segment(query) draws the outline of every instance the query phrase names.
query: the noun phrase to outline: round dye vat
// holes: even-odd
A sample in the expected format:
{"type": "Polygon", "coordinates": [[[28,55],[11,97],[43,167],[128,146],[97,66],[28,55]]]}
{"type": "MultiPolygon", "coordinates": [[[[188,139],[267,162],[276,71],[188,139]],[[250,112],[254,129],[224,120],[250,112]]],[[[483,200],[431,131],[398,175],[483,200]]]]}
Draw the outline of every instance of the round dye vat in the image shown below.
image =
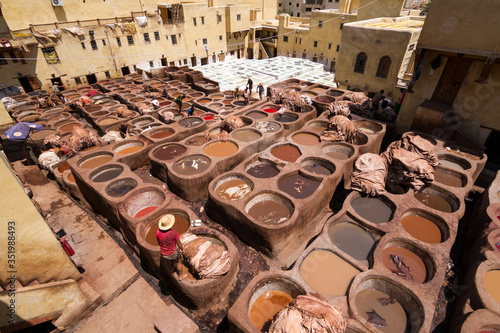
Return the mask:
{"type": "Polygon", "coordinates": [[[131,146],[133,147],[128,147],[117,151],[117,153],[122,154],[130,154],[138,151],[142,149],[142,146],[131,146]]]}
{"type": "Polygon", "coordinates": [[[267,108],[263,109],[264,112],[269,113],[274,113],[278,111],[280,109],[270,108],[267,108]]]}
{"type": "Polygon", "coordinates": [[[109,155],[105,154],[107,155],[98,155],[87,159],[80,164],[79,167],[85,169],[92,169],[96,167],[104,164],[112,160],[113,156],[109,155]]]}
{"type": "Polygon", "coordinates": [[[192,146],[199,146],[203,145],[208,142],[208,141],[205,136],[198,136],[191,138],[186,141],[186,144],[192,146]]]}
{"type": "Polygon", "coordinates": [[[73,174],[71,172],[68,176],[68,180],[73,183],[75,183],[75,179],[73,174]]]}
{"type": "Polygon", "coordinates": [[[245,181],[241,179],[231,179],[224,182],[218,186],[215,190],[215,194],[225,199],[230,200],[237,200],[242,198],[252,191],[251,186],[245,181]]]}
{"type": "Polygon", "coordinates": [[[462,179],[437,168],[434,169],[435,178],[434,180],[442,184],[454,187],[461,187],[463,186],[462,179]]]}
{"type": "Polygon", "coordinates": [[[107,125],[115,123],[120,120],[113,118],[105,118],[98,121],[99,126],[100,125],[107,125]]]}
{"type": "Polygon", "coordinates": [[[161,131],[155,132],[154,134],[150,135],[150,138],[159,139],[167,138],[168,137],[174,134],[175,133],[171,130],[163,130],[161,131]]]}
{"type": "Polygon", "coordinates": [[[354,224],[346,222],[336,223],[329,231],[328,234],[331,241],[341,250],[355,259],[361,261],[369,259],[375,245],[375,240],[371,234],[362,228],[354,224]]]}
{"type": "Polygon", "coordinates": [[[442,240],[442,234],[440,229],[435,223],[430,220],[420,216],[412,215],[407,215],[401,219],[401,223],[403,227],[409,234],[418,239],[425,242],[430,243],[440,243],[442,240]]]}
{"type": "Polygon", "coordinates": [[[43,142],[46,136],[54,134],[57,134],[57,131],[52,129],[44,129],[46,130],[42,130],[31,133],[30,138],[32,140],[36,142],[43,142]]]}
{"type": "Polygon", "coordinates": [[[184,175],[193,175],[201,173],[207,170],[211,163],[210,159],[204,156],[200,155],[192,155],[194,156],[189,156],[182,159],[177,162],[173,165],[173,170],[178,173],[184,175]]]}
{"type": "Polygon", "coordinates": [[[285,113],[281,115],[279,115],[274,117],[274,120],[279,121],[277,122],[287,123],[296,121],[298,119],[298,115],[291,113],[285,113]]]}
{"type": "Polygon", "coordinates": [[[408,322],[406,312],[400,303],[396,299],[385,293],[374,289],[367,289],[357,293],[355,299],[356,307],[360,316],[362,317],[379,330],[388,333],[399,333],[410,332],[407,328],[408,322]]]}
{"type": "Polygon", "coordinates": [[[265,293],[258,297],[252,305],[249,315],[252,323],[258,330],[262,332],[266,332],[269,328],[271,324],[272,320],[276,314],[287,306],[293,299],[290,295],[284,292],[280,291],[270,291],[265,293]]]}
{"type": "Polygon", "coordinates": [[[439,164],[445,167],[446,167],[460,171],[466,170],[460,165],[461,164],[448,160],[444,159],[440,159],[439,162],[439,164]]]}
{"type": "MultiPolygon", "coordinates": [[[[177,231],[181,235],[186,232],[189,228],[189,222],[184,216],[180,216],[174,215],[175,219],[175,222],[172,228],[172,229],[177,231]]],[[[158,223],[156,222],[151,225],[148,229],[146,233],[146,242],[151,245],[155,246],[159,246],[157,236],[156,238],[156,233],[158,230],[158,223]]]]}
{"type": "Polygon", "coordinates": [[[204,153],[210,156],[215,157],[224,157],[229,156],[235,154],[238,150],[238,146],[231,142],[215,142],[217,143],[210,144],[204,148],[204,153]]]}
{"type": "Polygon", "coordinates": [[[117,177],[123,172],[123,168],[119,167],[111,167],[107,169],[105,169],[95,174],[91,179],[94,182],[105,182],[113,179],[117,177]]]}
{"type": "Polygon", "coordinates": [[[383,201],[378,198],[360,197],[356,197],[351,203],[351,205],[356,212],[362,217],[367,220],[374,223],[382,223],[390,221],[393,212],[390,206],[383,201]]]}
{"type": "Polygon", "coordinates": [[[179,121],[179,125],[184,127],[189,128],[195,127],[201,124],[202,124],[203,121],[201,119],[197,118],[188,118],[186,119],[181,119],[183,120],[179,121]]]}
{"type": "Polygon", "coordinates": [[[271,149],[271,154],[276,157],[282,160],[289,162],[295,162],[301,155],[301,154],[298,148],[294,146],[290,145],[281,145],[271,149]]]}
{"type": "Polygon", "coordinates": [[[120,179],[108,185],[106,189],[106,193],[110,196],[115,197],[122,197],[132,190],[138,186],[138,184],[136,180],[132,179],[120,179]]]}
{"type": "Polygon", "coordinates": [[[433,209],[435,209],[443,212],[450,213],[452,212],[452,208],[450,204],[444,199],[436,195],[424,192],[419,192],[414,194],[415,198],[421,202],[425,205],[433,209]]]}
{"type": "Polygon", "coordinates": [[[259,111],[252,111],[247,114],[247,116],[253,119],[263,119],[267,117],[268,116],[264,113],[259,111]]]}
{"type": "Polygon", "coordinates": [[[314,146],[320,143],[320,138],[317,136],[312,134],[306,133],[299,133],[292,136],[293,141],[299,144],[304,145],[310,146],[314,146]]]}
{"type": "Polygon", "coordinates": [[[311,164],[303,165],[302,168],[305,169],[305,170],[314,174],[323,175],[330,175],[333,173],[329,169],[316,163],[309,163],[311,164]]]}
{"type": "Polygon", "coordinates": [[[183,154],[188,150],[184,147],[180,145],[174,144],[170,144],[172,145],[167,145],[162,147],[158,149],[154,152],[153,156],[161,160],[170,160],[175,158],[183,154]]]}
{"type": "Polygon", "coordinates": [[[246,171],[248,174],[257,178],[270,178],[275,176],[279,174],[279,170],[278,170],[271,166],[267,164],[263,163],[253,166],[246,171]]]}
{"type": "Polygon", "coordinates": [[[276,225],[286,221],[290,218],[291,214],[287,207],[280,203],[276,201],[272,200],[262,200],[251,207],[248,213],[250,216],[262,223],[267,224],[276,225]]]}
{"type": "Polygon", "coordinates": [[[326,122],[314,122],[309,124],[308,128],[314,131],[322,133],[320,132],[322,132],[328,128],[328,123],[326,122]]]}
{"type": "Polygon", "coordinates": [[[427,270],[424,263],[416,254],[409,250],[398,246],[392,246],[383,250],[382,255],[382,261],[385,267],[399,277],[411,282],[422,283],[426,282],[427,270]]]}
{"type": "Polygon", "coordinates": [[[281,179],[278,183],[278,188],[283,191],[295,198],[300,199],[306,198],[313,194],[319,186],[321,182],[319,181],[308,179],[299,174],[297,174],[281,179]]]}
{"type": "Polygon", "coordinates": [[[315,250],[308,254],[302,262],[300,266],[300,274],[311,288],[315,291],[321,294],[331,296],[343,296],[347,294],[348,288],[355,276],[362,272],[337,255],[329,251],[323,250],[315,250]]]}
{"type": "Polygon", "coordinates": [[[69,164],[66,162],[62,163],[62,164],[58,166],[57,170],[62,173],[67,170],[70,170],[69,164]]]}
{"type": "Polygon", "coordinates": [[[82,127],[82,124],[73,123],[71,124],[65,125],[60,128],[59,131],[64,132],[70,132],[76,127],[82,127]]]}
{"type": "Polygon", "coordinates": [[[155,206],[150,206],[142,209],[135,214],[134,218],[139,218],[144,216],[150,213],[159,207],[155,206]]]}
{"type": "Polygon", "coordinates": [[[491,270],[487,272],[486,272],[483,277],[483,284],[487,292],[496,302],[500,303],[500,284],[497,282],[500,281],[500,270],[491,270]]]}
{"type": "Polygon", "coordinates": [[[250,130],[241,130],[231,133],[231,135],[233,138],[243,142],[252,142],[260,139],[263,136],[258,132],[250,130]]]}
{"type": "Polygon", "coordinates": [[[255,127],[263,132],[267,133],[268,132],[276,132],[280,130],[280,126],[278,123],[270,121],[260,121],[255,127]]]}

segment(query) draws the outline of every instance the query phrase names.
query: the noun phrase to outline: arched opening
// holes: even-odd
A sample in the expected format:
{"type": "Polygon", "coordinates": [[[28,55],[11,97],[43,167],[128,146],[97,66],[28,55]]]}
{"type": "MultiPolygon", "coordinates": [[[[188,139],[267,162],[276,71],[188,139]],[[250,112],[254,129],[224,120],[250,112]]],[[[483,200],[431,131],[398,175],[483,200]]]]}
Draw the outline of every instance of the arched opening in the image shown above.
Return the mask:
{"type": "Polygon", "coordinates": [[[376,74],[376,77],[385,78],[387,78],[389,71],[391,63],[391,61],[390,57],[386,56],[385,56],[380,59],[378,67],[376,74]]]}
{"type": "Polygon", "coordinates": [[[354,68],[354,72],[363,74],[364,72],[367,60],[367,56],[366,53],[362,52],[357,55],[355,64],[354,68]]]}

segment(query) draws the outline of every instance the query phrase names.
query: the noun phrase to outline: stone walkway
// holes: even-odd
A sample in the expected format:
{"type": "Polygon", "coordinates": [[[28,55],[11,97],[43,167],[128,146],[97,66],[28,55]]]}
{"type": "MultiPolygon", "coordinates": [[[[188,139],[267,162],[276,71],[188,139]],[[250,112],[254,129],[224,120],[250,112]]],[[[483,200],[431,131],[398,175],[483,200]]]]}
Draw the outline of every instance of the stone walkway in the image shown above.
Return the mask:
{"type": "Polygon", "coordinates": [[[198,326],[176,306],[170,303],[166,297],[160,297],[155,291],[141,276],[122,248],[113,239],[93,218],[55,185],[47,179],[37,166],[26,166],[19,162],[14,162],[13,166],[22,182],[33,191],[33,200],[38,206],[46,221],[55,233],[63,229],[66,234],[65,238],[75,251],[75,255],[71,257],[76,266],[85,270],[82,274],[83,279],[79,281],[80,287],[98,308],[93,312],[91,316],[76,325],[76,332],[199,332],[198,326]]]}

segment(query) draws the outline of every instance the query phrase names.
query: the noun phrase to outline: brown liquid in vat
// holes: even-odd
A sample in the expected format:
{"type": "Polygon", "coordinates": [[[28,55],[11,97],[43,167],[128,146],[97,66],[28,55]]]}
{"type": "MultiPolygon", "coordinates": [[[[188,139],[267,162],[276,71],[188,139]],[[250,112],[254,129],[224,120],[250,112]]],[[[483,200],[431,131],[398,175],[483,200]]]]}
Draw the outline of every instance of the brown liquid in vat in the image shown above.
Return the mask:
{"type": "Polygon", "coordinates": [[[304,169],[308,171],[309,172],[320,175],[331,175],[332,173],[329,169],[318,164],[310,164],[302,167],[304,169]]]}
{"type": "Polygon", "coordinates": [[[318,144],[320,143],[320,139],[316,136],[308,133],[299,133],[295,135],[291,138],[297,143],[303,145],[313,146],[318,144]]]}
{"type": "Polygon", "coordinates": [[[283,179],[278,182],[278,188],[283,191],[289,194],[293,197],[299,199],[307,198],[313,194],[319,186],[321,182],[314,180],[308,179],[298,174],[289,176],[283,179]]]}
{"type": "Polygon", "coordinates": [[[282,145],[271,149],[271,154],[280,159],[286,161],[291,162],[295,162],[301,155],[299,149],[293,146],[289,145],[282,145]]]}
{"type": "Polygon", "coordinates": [[[429,243],[440,243],[442,240],[442,236],[441,231],[437,225],[433,222],[425,218],[419,216],[413,215],[409,215],[402,218],[401,221],[403,228],[410,234],[414,237],[422,241],[429,243]]]}
{"type": "Polygon", "coordinates": [[[438,169],[434,169],[435,177],[435,181],[436,181],[442,184],[454,187],[462,187],[462,180],[458,177],[454,176],[443,171],[438,169]]]}
{"type": "Polygon", "coordinates": [[[357,260],[363,261],[369,259],[370,256],[375,245],[375,240],[371,234],[355,224],[346,222],[336,223],[329,231],[328,234],[330,239],[339,249],[357,260]]]}
{"type": "Polygon", "coordinates": [[[258,140],[261,138],[261,135],[257,132],[252,131],[248,130],[241,130],[243,131],[238,131],[233,133],[232,136],[234,139],[245,142],[250,142],[258,140]]]}
{"type": "MultiPolygon", "coordinates": [[[[174,215],[175,217],[175,221],[174,225],[172,229],[177,231],[181,235],[186,232],[189,228],[189,222],[185,217],[181,216],[174,215]]],[[[156,233],[158,229],[158,223],[155,223],[151,225],[146,233],[146,242],[151,245],[155,246],[159,246],[157,236],[156,238],[156,233]]]]}
{"type": "Polygon", "coordinates": [[[101,155],[99,156],[93,157],[86,160],[80,165],[81,168],[86,169],[91,169],[104,164],[112,160],[113,156],[107,155],[101,155]]]}
{"type": "Polygon", "coordinates": [[[446,167],[460,171],[464,170],[464,168],[459,164],[458,163],[443,159],[440,159],[439,162],[439,164],[445,167],[446,167]]]}
{"type": "Polygon", "coordinates": [[[208,142],[208,140],[203,136],[196,136],[198,137],[194,137],[186,141],[187,146],[188,145],[195,146],[200,146],[208,142]]]}
{"type": "Polygon", "coordinates": [[[248,212],[249,215],[260,222],[266,224],[276,225],[284,222],[288,220],[291,216],[289,210],[282,204],[273,200],[264,200],[259,202],[252,206],[248,212]]]}
{"type": "Polygon", "coordinates": [[[382,260],[385,267],[401,278],[418,283],[424,283],[426,280],[427,270],[422,260],[413,252],[404,248],[396,246],[392,246],[383,250],[382,255],[382,260]],[[402,260],[402,264],[398,267],[396,264],[397,257],[402,260]],[[406,270],[405,266],[410,268],[406,270]]]}
{"type": "Polygon", "coordinates": [[[192,175],[201,173],[205,171],[209,168],[210,164],[210,160],[203,156],[192,156],[184,158],[180,160],[173,165],[173,170],[178,173],[184,175],[192,175]]]}
{"type": "Polygon", "coordinates": [[[351,205],[356,212],[362,217],[374,223],[382,223],[390,221],[392,214],[392,210],[388,204],[377,198],[362,197],[358,197],[352,201],[351,205]]]}
{"type": "Polygon", "coordinates": [[[163,146],[163,147],[154,152],[154,157],[155,157],[161,160],[169,160],[181,155],[185,153],[188,150],[184,147],[179,145],[166,145],[168,146],[163,146]]]}
{"type": "Polygon", "coordinates": [[[118,151],[119,154],[128,154],[133,153],[138,151],[143,148],[139,146],[134,146],[126,148],[118,151]]]}
{"type": "Polygon", "coordinates": [[[174,133],[170,131],[159,131],[161,132],[157,132],[150,136],[152,138],[156,139],[160,139],[168,137],[172,135],[174,133]]]}
{"type": "Polygon", "coordinates": [[[258,178],[270,178],[275,176],[279,174],[279,171],[267,164],[263,163],[262,163],[248,169],[247,172],[248,174],[258,178]]]}
{"type": "Polygon", "coordinates": [[[204,153],[210,156],[217,157],[224,157],[229,156],[234,154],[238,151],[238,147],[233,143],[229,142],[216,142],[205,147],[204,149],[204,153]]]}
{"type": "Polygon", "coordinates": [[[241,179],[233,179],[226,181],[217,187],[215,190],[216,195],[228,200],[236,200],[240,199],[244,197],[249,193],[250,193],[252,189],[248,183],[241,179]]]}
{"type": "Polygon", "coordinates": [[[491,297],[498,303],[500,303],[500,283],[499,285],[500,277],[500,270],[491,270],[487,272],[486,272],[483,277],[483,284],[486,290],[491,297]]]}
{"type": "Polygon", "coordinates": [[[271,321],[275,315],[289,304],[293,299],[289,294],[279,291],[270,291],[258,297],[252,305],[249,316],[252,323],[257,329],[264,332],[269,328],[271,321]]]}
{"type": "Polygon", "coordinates": [[[423,192],[419,192],[414,194],[415,198],[424,204],[429,207],[443,212],[450,213],[452,212],[452,208],[450,204],[444,199],[436,195],[431,194],[423,192]]]}
{"type": "Polygon", "coordinates": [[[331,152],[327,152],[326,154],[334,159],[339,160],[344,160],[349,158],[350,157],[346,154],[340,152],[330,151],[331,152]]]}

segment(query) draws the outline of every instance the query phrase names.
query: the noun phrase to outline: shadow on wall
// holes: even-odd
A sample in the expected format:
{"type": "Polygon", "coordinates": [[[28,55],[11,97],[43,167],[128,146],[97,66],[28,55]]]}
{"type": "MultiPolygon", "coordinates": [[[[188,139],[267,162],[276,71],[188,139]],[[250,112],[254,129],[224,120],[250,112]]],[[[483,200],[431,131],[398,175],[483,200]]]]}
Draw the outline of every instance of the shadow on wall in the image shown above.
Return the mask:
{"type": "MultiPolygon", "coordinates": [[[[60,315],[58,314],[51,314],[51,315],[36,319],[35,321],[28,322],[16,314],[16,310],[19,305],[14,301],[16,301],[15,297],[9,298],[12,302],[8,304],[4,301],[0,301],[0,331],[3,333],[17,332],[15,333],[50,333],[58,328],[51,323],[60,315]]],[[[0,292],[0,297],[9,295],[9,290],[0,292]]]]}

